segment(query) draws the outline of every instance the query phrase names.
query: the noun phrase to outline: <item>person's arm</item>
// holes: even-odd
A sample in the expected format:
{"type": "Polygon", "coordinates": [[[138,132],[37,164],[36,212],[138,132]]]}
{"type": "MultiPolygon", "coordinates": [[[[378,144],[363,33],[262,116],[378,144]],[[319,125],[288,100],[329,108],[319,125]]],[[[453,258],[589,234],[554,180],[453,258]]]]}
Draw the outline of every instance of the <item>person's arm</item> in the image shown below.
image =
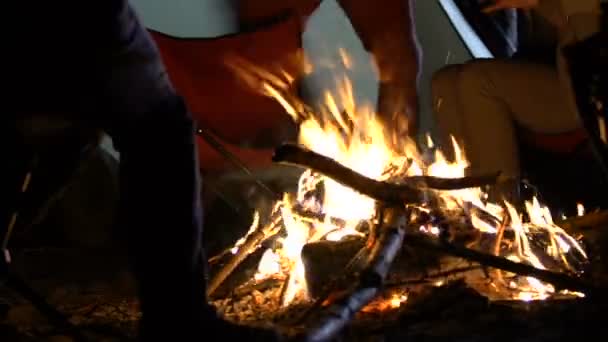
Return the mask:
{"type": "Polygon", "coordinates": [[[380,90],[378,102],[378,110],[380,115],[390,125],[389,129],[397,128],[397,133],[404,133],[406,118],[410,136],[415,132],[418,107],[418,81],[420,73],[421,53],[416,35],[415,24],[413,16],[413,0],[381,0],[376,2],[356,0],[338,0],[366,49],[374,56],[380,79],[380,90]]]}

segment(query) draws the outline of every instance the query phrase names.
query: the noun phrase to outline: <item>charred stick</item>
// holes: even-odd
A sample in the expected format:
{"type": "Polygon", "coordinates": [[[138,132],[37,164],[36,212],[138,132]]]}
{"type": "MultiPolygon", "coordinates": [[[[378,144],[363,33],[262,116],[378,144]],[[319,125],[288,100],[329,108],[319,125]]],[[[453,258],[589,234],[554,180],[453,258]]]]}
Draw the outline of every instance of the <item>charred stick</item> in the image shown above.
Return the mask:
{"type": "Polygon", "coordinates": [[[354,286],[336,299],[329,306],[321,307],[314,321],[298,340],[305,341],[326,341],[334,339],[352,319],[356,313],[374,299],[382,287],[393,261],[399,253],[405,234],[405,219],[398,223],[396,228],[384,228],[372,249],[367,265],[360,275],[358,280],[354,286]]]}
{"type": "Polygon", "coordinates": [[[274,162],[289,164],[308,168],[324,175],[360,193],[376,200],[391,204],[399,204],[417,202],[424,199],[424,189],[428,189],[432,186],[438,190],[453,190],[490,184],[496,181],[497,176],[492,176],[476,178],[444,179],[425,176],[406,179],[404,184],[394,184],[382,181],[377,181],[364,176],[332,159],[297,145],[287,144],[276,149],[273,159],[274,162]]]}
{"type": "Polygon", "coordinates": [[[406,286],[425,284],[430,283],[434,279],[448,278],[448,277],[472,271],[479,270],[481,266],[469,266],[465,267],[460,267],[451,269],[433,274],[430,274],[420,279],[414,279],[397,282],[386,284],[385,289],[398,288],[406,286]]]}
{"type": "Polygon", "coordinates": [[[332,217],[326,214],[322,213],[315,212],[304,208],[300,205],[294,205],[292,208],[292,212],[295,216],[303,221],[306,221],[310,223],[323,223],[327,221],[333,225],[339,227],[343,227],[347,224],[343,219],[332,217]]]}
{"type": "Polygon", "coordinates": [[[460,247],[450,243],[437,241],[433,239],[420,235],[409,235],[404,244],[414,247],[419,247],[454,256],[478,263],[483,266],[495,268],[517,274],[521,276],[530,276],[544,282],[552,284],[558,290],[562,290],[579,291],[587,295],[600,293],[597,288],[581,280],[566,274],[554,272],[537,268],[526,264],[515,262],[505,258],[479,252],[471,249],[460,247]]]}
{"type": "Polygon", "coordinates": [[[277,277],[269,277],[258,281],[257,280],[241,286],[237,288],[232,292],[231,296],[233,300],[241,298],[254,292],[255,291],[263,291],[280,286],[285,280],[277,277]]]}
{"type": "Polygon", "coordinates": [[[443,178],[428,176],[418,176],[406,177],[403,181],[410,186],[421,189],[448,190],[457,190],[469,188],[473,188],[496,184],[500,176],[499,172],[495,174],[457,178],[443,178]]]}
{"type": "Polygon", "coordinates": [[[278,233],[280,229],[281,215],[276,213],[274,218],[264,227],[255,231],[248,236],[243,244],[239,248],[237,252],[210,281],[208,287],[208,296],[211,296],[226,279],[248,256],[258,248],[263,241],[278,233]]]}
{"type": "Polygon", "coordinates": [[[374,199],[393,204],[401,204],[405,202],[416,202],[422,199],[423,194],[420,190],[413,188],[408,185],[395,185],[384,182],[380,182],[369,178],[362,175],[349,168],[342,165],[332,159],[299,146],[287,144],[277,148],[273,157],[274,162],[290,164],[308,168],[329,177],[342,184],[353,189],[358,192],[374,199]]]}

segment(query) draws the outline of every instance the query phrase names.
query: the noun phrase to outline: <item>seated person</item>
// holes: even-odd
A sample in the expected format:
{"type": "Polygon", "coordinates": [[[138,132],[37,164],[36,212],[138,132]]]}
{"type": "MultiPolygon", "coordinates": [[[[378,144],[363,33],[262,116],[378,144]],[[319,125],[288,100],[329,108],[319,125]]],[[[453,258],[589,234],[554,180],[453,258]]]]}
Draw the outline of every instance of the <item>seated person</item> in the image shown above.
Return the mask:
{"type": "Polygon", "coordinates": [[[557,134],[575,131],[581,127],[563,55],[560,48],[586,38],[599,30],[600,10],[599,0],[495,0],[484,9],[488,13],[509,8],[520,8],[530,20],[529,33],[523,33],[539,41],[536,45],[541,52],[529,58],[474,60],[462,65],[450,65],[434,74],[432,85],[434,111],[446,152],[451,149],[449,135],[453,135],[459,144],[463,146],[470,163],[468,173],[476,175],[500,172],[511,180],[495,188],[490,194],[493,200],[503,196],[510,201],[517,200],[520,169],[518,152],[517,131],[519,127],[539,134],[557,134]]]}

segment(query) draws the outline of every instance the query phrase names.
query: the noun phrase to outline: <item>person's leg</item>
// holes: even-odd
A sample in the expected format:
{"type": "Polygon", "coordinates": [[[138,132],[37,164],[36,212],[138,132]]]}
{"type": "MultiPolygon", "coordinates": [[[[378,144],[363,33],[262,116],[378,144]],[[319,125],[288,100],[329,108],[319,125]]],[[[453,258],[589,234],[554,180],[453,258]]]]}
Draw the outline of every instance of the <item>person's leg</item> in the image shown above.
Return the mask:
{"type": "Polygon", "coordinates": [[[463,116],[458,93],[458,85],[461,71],[463,67],[459,64],[454,64],[441,69],[434,74],[431,84],[433,113],[435,122],[439,136],[435,144],[449,160],[454,160],[454,148],[452,138],[453,137],[458,145],[462,148],[464,144],[465,129],[463,123],[463,116]]]}
{"type": "Polygon", "coordinates": [[[499,171],[509,177],[518,177],[520,172],[515,130],[518,125],[537,133],[561,133],[577,129],[579,125],[577,115],[568,109],[555,70],[542,65],[500,60],[476,60],[460,66],[459,70],[451,72],[450,83],[437,76],[441,81],[434,81],[435,102],[442,104],[436,107],[437,117],[440,125],[445,131],[462,136],[465,152],[471,164],[470,174],[485,174],[499,171]]]}
{"type": "Polygon", "coordinates": [[[204,276],[206,263],[201,242],[202,226],[201,188],[195,141],[193,121],[183,101],[173,90],[155,45],[131,8],[125,5],[118,14],[115,42],[111,52],[98,57],[97,81],[101,88],[96,99],[103,113],[112,113],[102,118],[120,153],[120,212],[122,224],[128,230],[129,246],[134,264],[134,272],[139,285],[142,313],[141,338],[153,340],[175,337],[182,340],[203,338],[208,335],[219,334],[228,338],[233,337],[272,341],[275,336],[273,332],[238,328],[218,319],[215,311],[207,302],[204,276]]]}
{"type": "Polygon", "coordinates": [[[206,301],[201,242],[202,232],[202,209],[200,203],[200,183],[194,136],[193,122],[182,99],[176,95],[168,79],[156,48],[144,28],[140,25],[131,9],[125,7],[120,14],[119,24],[126,29],[116,38],[120,40],[120,48],[99,61],[99,82],[103,96],[99,101],[108,114],[105,125],[120,153],[120,223],[127,231],[129,251],[133,261],[134,273],[138,283],[142,310],[141,335],[145,340],[156,334],[181,330],[191,332],[205,320],[213,320],[215,314],[206,301]]]}

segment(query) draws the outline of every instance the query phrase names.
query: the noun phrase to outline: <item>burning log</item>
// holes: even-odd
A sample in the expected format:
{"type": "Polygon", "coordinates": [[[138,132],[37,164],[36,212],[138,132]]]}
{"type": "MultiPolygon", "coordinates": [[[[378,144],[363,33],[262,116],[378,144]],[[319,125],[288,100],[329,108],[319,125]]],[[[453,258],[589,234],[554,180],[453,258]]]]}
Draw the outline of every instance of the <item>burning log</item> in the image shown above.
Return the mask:
{"type": "Polygon", "coordinates": [[[362,271],[357,282],[347,291],[338,297],[328,306],[320,307],[313,317],[313,322],[306,331],[295,339],[301,341],[327,341],[333,338],[352,320],[356,313],[376,297],[381,288],[394,260],[399,253],[404,240],[406,221],[405,215],[397,214],[392,225],[382,227],[369,256],[366,266],[362,271]]]}
{"type": "Polygon", "coordinates": [[[349,263],[361,248],[365,247],[365,240],[361,238],[349,238],[338,241],[321,241],[307,244],[302,250],[302,259],[306,272],[305,272],[309,295],[313,298],[319,297],[326,286],[332,282],[336,277],[336,270],[343,270],[349,263]]]}
{"type": "Polygon", "coordinates": [[[276,149],[273,159],[274,162],[290,164],[305,167],[325,175],[346,186],[351,188],[360,193],[377,200],[390,204],[398,204],[420,202],[424,200],[424,189],[449,190],[454,190],[473,187],[477,187],[495,183],[499,175],[480,177],[474,177],[446,179],[424,176],[407,178],[404,184],[392,184],[387,182],[377,181],[364,176],[330,158],[296,145],[286,144],[276,149]]]}

